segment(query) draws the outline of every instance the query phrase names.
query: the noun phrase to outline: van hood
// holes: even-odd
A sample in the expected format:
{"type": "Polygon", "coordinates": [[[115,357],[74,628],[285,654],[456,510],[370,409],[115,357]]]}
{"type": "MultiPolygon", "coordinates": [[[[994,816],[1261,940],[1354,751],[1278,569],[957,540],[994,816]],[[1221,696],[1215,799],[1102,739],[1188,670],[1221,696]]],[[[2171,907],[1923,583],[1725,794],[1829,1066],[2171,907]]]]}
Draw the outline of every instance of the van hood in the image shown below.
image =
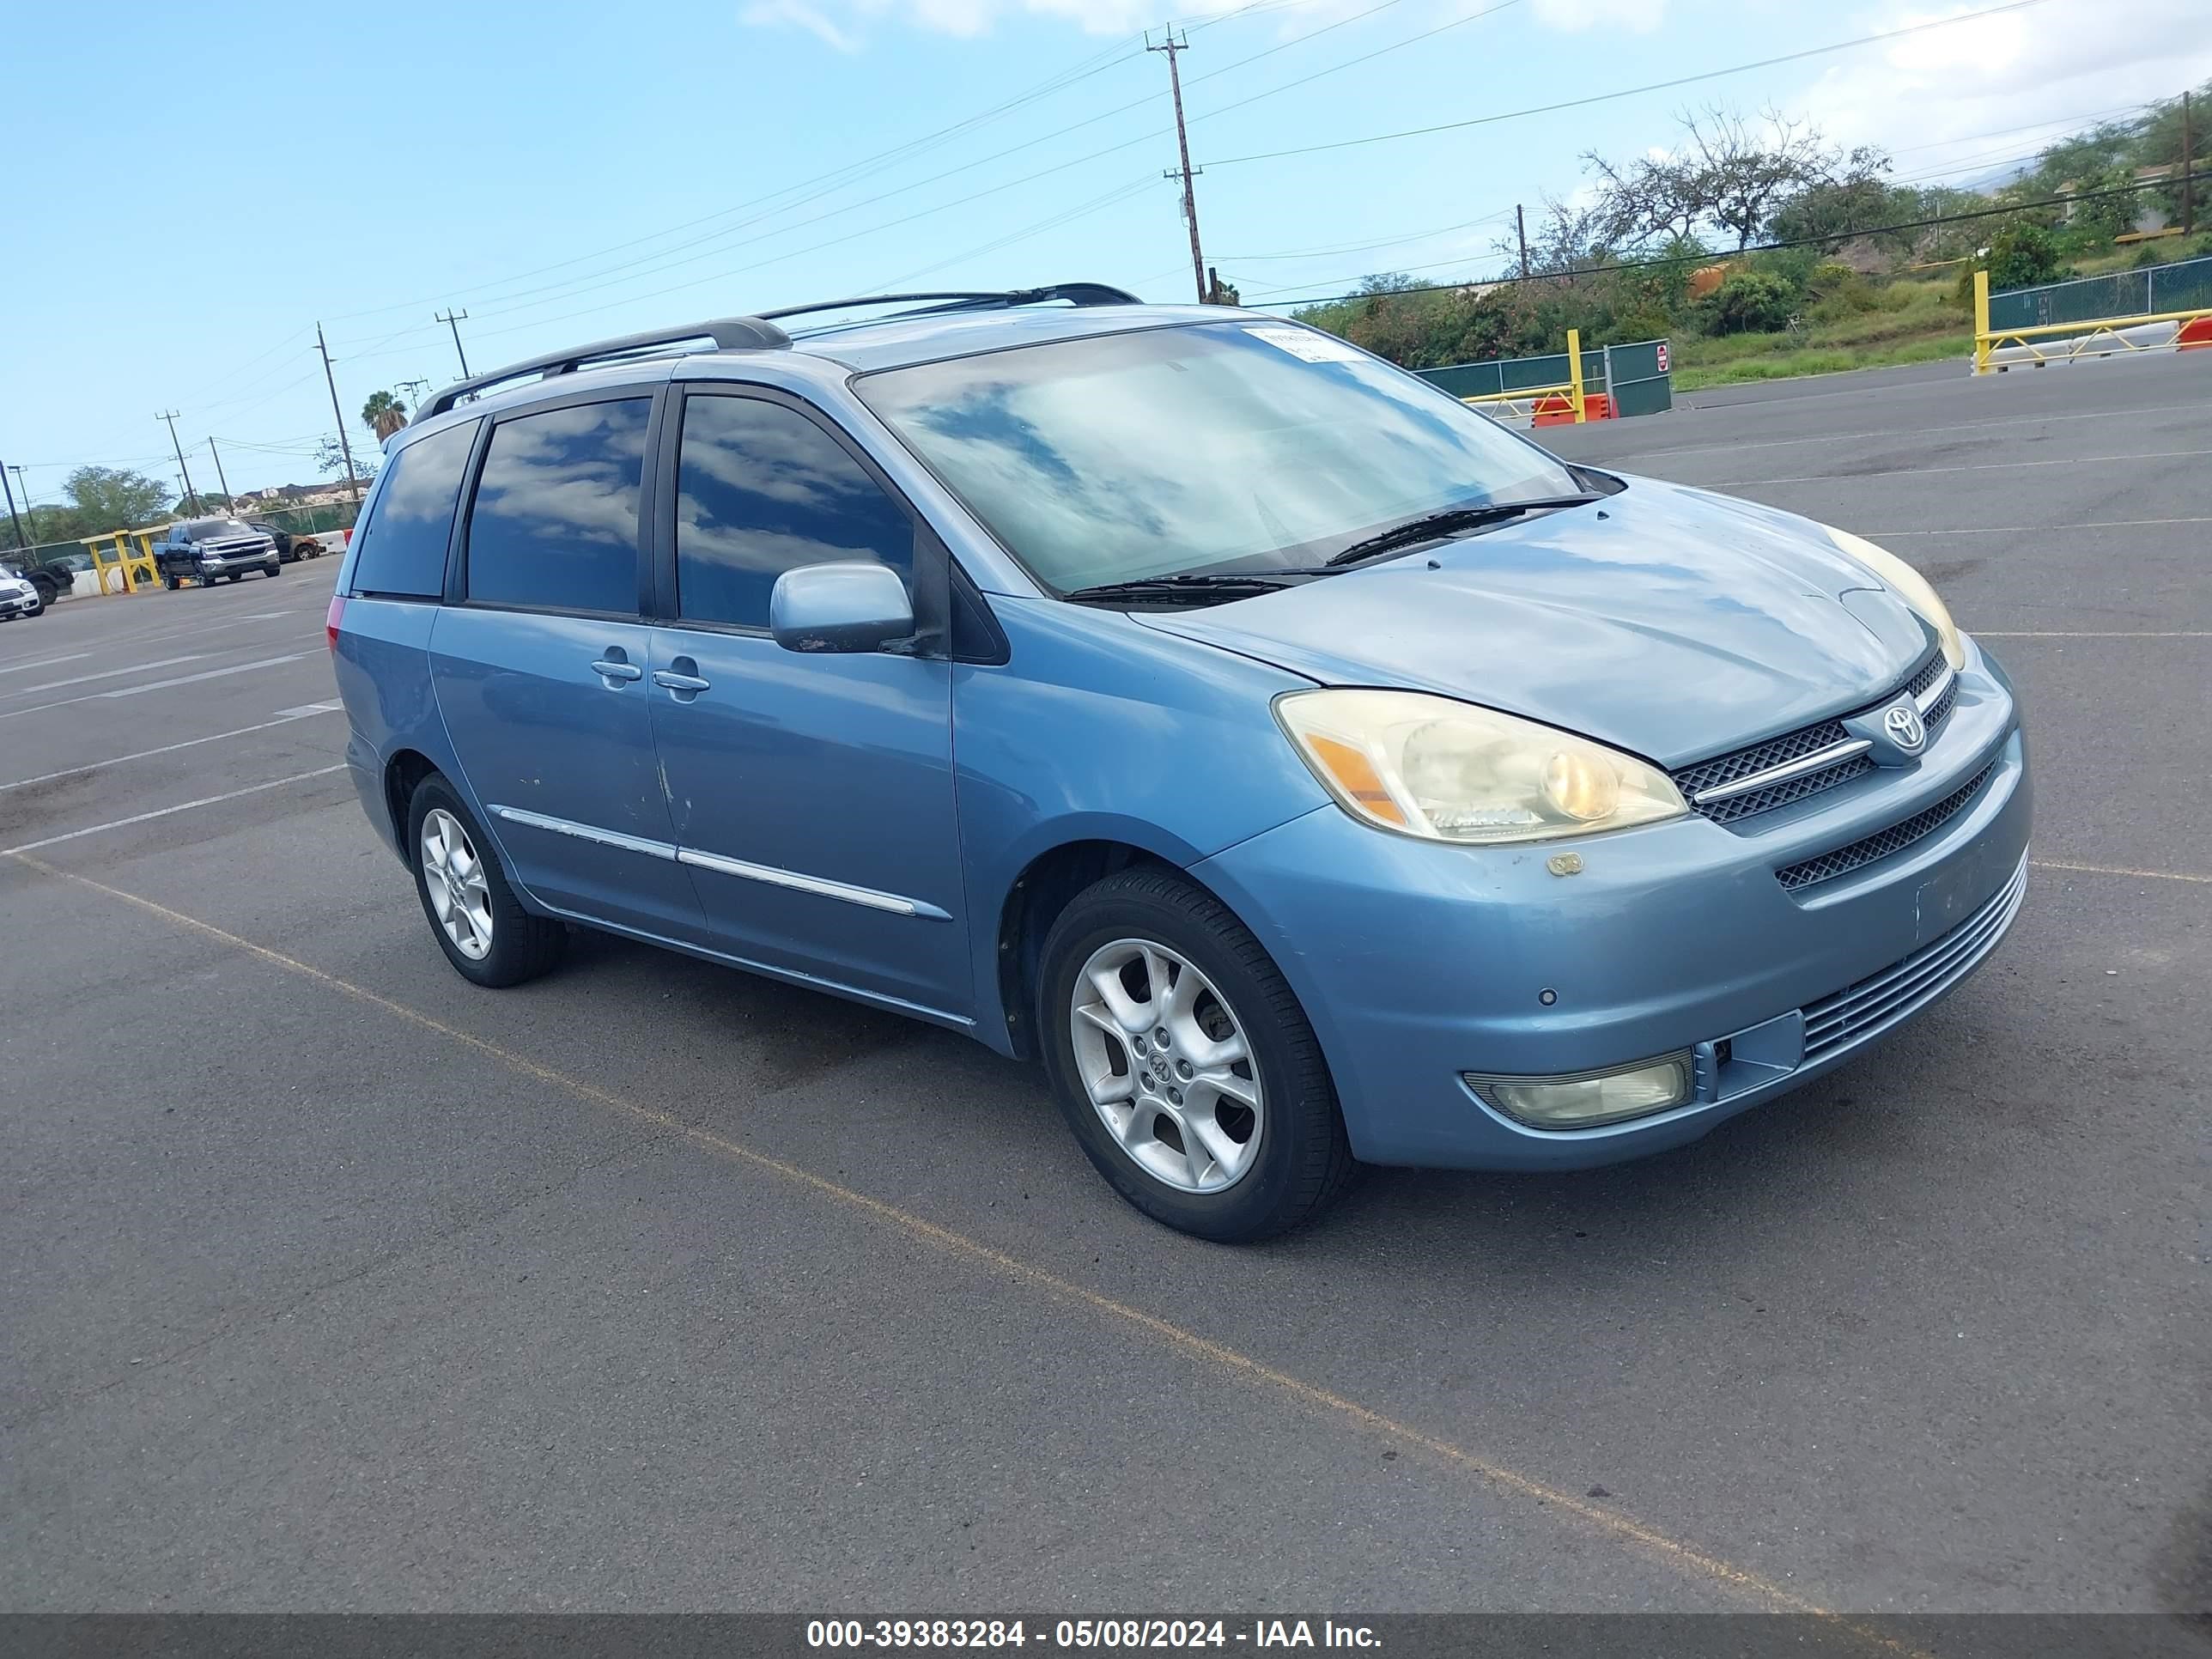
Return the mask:
{"type": "Polygon", "coordinates": [[[1135,613],[1140,623],[1273,664],[1322,684],[1430,690],[1571,730],[1671,768],[1863,705],[1897,686],[1930,648],[1933,631],[1869,571],[1841,552],[1816,523],[1773,508],[1654,480],[1634,477],[1622,493],[1267,595],[1202,610],[1135,613]]]}

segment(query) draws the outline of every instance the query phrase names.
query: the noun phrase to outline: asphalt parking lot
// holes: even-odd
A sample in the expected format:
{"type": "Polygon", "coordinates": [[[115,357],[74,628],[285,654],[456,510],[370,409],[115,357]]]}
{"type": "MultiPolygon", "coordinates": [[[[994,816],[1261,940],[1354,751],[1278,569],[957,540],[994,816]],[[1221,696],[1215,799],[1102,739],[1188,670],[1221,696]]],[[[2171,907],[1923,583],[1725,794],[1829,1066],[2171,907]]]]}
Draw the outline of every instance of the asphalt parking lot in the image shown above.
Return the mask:
{"type": "Polygon", "coordinates": [[[1544,434],[1570,455],[1743,494],[1871,535],[1926,571],[2017,680],[2039,775],[2036,862],[2025,915],[1989,968],[1923,1021],[1826,1081],[1646,1164],[1557,1178],[1373,1171],[1321,1226],[1263,1249],[1221,1249],[1148,1224],[1093,1176],[1032,1074],[948,1033],[637,946],[587,937],[554,977],[510,993],[476,992],[452,974],[351,793],[321,629],[335,560],[209,591],[71,602],[0,634],[0,1606],[13,1609],[724,1609],[1165,1613],[1190,1608],[1829,1610],[1870,1618],[1917,1612],[2212,1608],[2212,1322],[2207,1319],[2212,856],[2203,819],[2212,752],[2212,355],[1967,380],[1954,364],[1692,395],[1670,416],[1544,434]]]}

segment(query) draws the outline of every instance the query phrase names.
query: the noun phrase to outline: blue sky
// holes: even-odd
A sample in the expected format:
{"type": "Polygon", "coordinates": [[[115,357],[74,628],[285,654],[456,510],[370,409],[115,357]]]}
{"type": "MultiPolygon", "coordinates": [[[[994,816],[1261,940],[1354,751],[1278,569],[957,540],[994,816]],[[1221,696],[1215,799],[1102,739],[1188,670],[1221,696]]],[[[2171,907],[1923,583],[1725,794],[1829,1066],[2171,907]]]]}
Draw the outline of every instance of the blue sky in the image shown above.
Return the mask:
{"type": "MultiPolygon", "coordinates": [[[[9,26],[9,228],[0,268],[0,461],[26,467],[33,497],[53,501],[70,465],[125,463],[174,480],[159,410],[175,408],[196,484],[213,484],[204,441],[215,434],[234,489],[312,478],[314,443],[335,428],[313,336],[325,324],[349,421],[371,390],[458,376],[452,339],[431,313],[458,304],[472,368],[605,334],[883,287],[1000,287],[1082,276],[1170,301],[1190,298],[1164,63],[1141,46],[1170,17],[1147,0],[677,0],[657,5],[307,7],[289,3],[20,8],[9,26]]],[[[1190,34],[1185,89],[1207,256],[1253,300],[1336,289],[1375,270],[1451,277],[1491,271],[1514,204],[1574,191],[1584,149],[1625,155],[1668,143],[1676,112],[1711,100],[1814,118],[1834,139],[1887,144],[1902,178],[1979,174],[2067,126],[2212,76],[2201,0],[2054,0],[1886,43],[1563,112],[1288,158],[1238,159],[1603,94],[1980,9],[1994,0],[1831,6],[1767,0],[1212,0],[1173,19],[1190,34]]]]}

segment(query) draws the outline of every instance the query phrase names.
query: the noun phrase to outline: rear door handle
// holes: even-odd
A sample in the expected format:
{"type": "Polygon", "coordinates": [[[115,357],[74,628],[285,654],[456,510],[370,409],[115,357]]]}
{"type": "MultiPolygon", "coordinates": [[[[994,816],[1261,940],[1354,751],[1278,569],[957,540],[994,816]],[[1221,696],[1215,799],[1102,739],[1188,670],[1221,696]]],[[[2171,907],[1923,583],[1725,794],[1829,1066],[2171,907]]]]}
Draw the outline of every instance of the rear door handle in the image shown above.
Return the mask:
{"type": "Polygon", "coordinates": [[[591,667],[611,686],[618,683],[635,682],[642,678],[643,671],[640,666],[618,659],[604,659],[593,661],[591,667]]]}

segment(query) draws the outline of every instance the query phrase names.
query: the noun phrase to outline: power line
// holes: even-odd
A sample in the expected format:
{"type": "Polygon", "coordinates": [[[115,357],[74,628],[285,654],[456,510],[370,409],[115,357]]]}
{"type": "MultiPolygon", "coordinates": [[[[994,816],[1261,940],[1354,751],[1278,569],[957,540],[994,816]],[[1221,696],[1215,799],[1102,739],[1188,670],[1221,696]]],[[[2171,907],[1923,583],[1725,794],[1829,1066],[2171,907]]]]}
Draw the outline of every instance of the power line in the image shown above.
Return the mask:
{"type": "MultiPolygon", "coordinates": [[[[667,258],[664,257],[690,247],[702,247],[708,243],[720,243],[726,238],[762,222],[835,192],[846,180],[810,196],[757,215],[686,243],[681,243],[636,260],[624,262],[605,270],[547,285],[538,289],[523,289],[497,297],[503,302],[486,315],[506,315],[588,293],[621,286],[626,282],[694,264],[713,257],[717,249],[710,248],[678,258],[667,258]],[[546,298],[533,300],[524,297],[534,294],[544,294],[546,298]],[[618,275],[613,273],[625,271],[630,274],[618,275]],[[520,302],[507,304],[507,300],[520,302]]],[[[939,173],[827,210],[763,233],[765,236],[780,235],[892,199],[908,197],[915,191],[1035,148],[1051,140],[1066,136],[1133,109],[1148,106],[1153,101],[1152,94],[1147,94],[1025,141],[943,170],[939,173]]],[[[936,211],[945,210],[1022,184],[1129,149],[1154,138],[1166,136],[1167,129],[1159,129],[1120,143],[1109,146],[1058,165],[945,204],[922,213],[908,215],[859,234],[866,234],[907,223],[936,211]]],[[[1210,71],[1205,76],[1193,77],[1192,86],[1271,56],[1277,52],[1304,43],[1401,4],[1405,0],[1380,0],[1377,3],[1352,15],[1325,25],[1210,71]]],[[[688,282],[631,296],[634,301],[656,297],[759,269],[777,259],[793,257],[838,245],[852,237],[842,237],[801,249],[755,264],[715,273],[695,282],[688,282]]],[[[404,335],[421,332],[421,329],[409,328],[371,343],[365,349],[354,353],[359,356],[374,356],[379,347],[404,335]]],[[[1267,89],[1231,107],[1239,107],[1261,97],[1271,96],[1316,77],[1307,76],[1279,87],[1267,89]]],[[[607,305],[564,314],[561,317],[540,320],[550,323],[589,314],[630,301],[618,301],[607,305]]],[[[708,218],[726,216],[726,213],[742,210],[743,204],[708,218]]],[[[510,332],[532,325],[519,325],[506,330],[492,332],[510,332]]],[[[775,199],[772,197],[757,198],[763,202],[775,199]]],[[[1350,62],[1335,67],[1351,67],[1350,62]]],[[[1506,3],[1517,3],[1517,0],[1506,0],[1506,3]]],[[[1232,17],[1242,14],[1231,13],[1227,15],[1232,17]]],[[[775,194],[790,194],[787,190],[775,194]]],[[[1202,115],[1193,119],[1209,118],[1202,115]]],[[[352,347],[342,348],[352,351],[352,347]]],[[[364,313],[356,315],[374,314],[364,313]]]]}
{"type": "Polygon", "coordinates": [[[1759,60],[1610,92],[1453,122],[1218,160],[1212,166],[1237,165],[1319,153],[1467,129],[1598,104],[1676,88],[1806,59],[2047,3],[2051,0],[2007,0],[2006,3],[1759,60]]]}

